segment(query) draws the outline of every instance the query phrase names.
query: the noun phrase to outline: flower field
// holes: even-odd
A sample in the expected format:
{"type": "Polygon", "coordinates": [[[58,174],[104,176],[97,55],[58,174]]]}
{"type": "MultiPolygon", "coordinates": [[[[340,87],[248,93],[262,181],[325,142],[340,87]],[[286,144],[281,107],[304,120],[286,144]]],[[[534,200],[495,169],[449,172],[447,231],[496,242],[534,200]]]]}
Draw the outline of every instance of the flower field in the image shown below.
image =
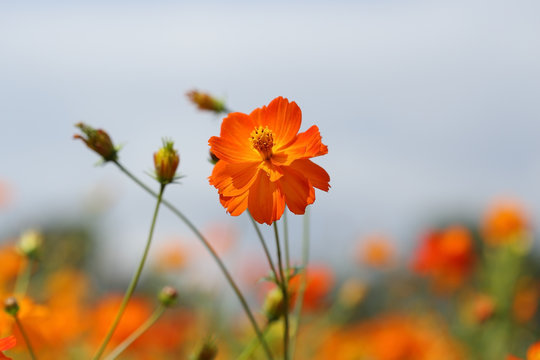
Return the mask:
{"type": "MultiPolygon", "coordinates": [[[[311,213],[318,211],[318,195],[323,194],[332,200],[333,174],[316,163],[332,151],[332,144],[325,141],[325,129],[303,118],[301,107],[291,99],[279,97],[246,112],[231,111],[224,100],[193,89],[186,96],[201,112],[214,113],[219,122],[219,134],[208,134],[208,186],[216,190],[216,200],[228,215],[227,222],[205,230],[190,220],[189,210],[169,194],[170,188],[183,186],[182,158],[189,157],[192,151],[175,144],[173,137],[164,139],[153,155],[153,169],[143,179],[123,163],[122,155],[130,150],[115,143],[117,135],[81,122],[76,125],[73,146],[85,146],[98,157],[101,167],[114,168],[128,186],[135,186],[155,202],[144,242],[132,244],[139,256],[132,265],[96,261],[99,234],[92,221],[75,226],[53,223],[37,229],[19,229],[18,235],[4,238],[0,244],[0,296],[4,303],[0,318],[0,359],[143,359],[390,360],[540,360],[540,269],[531,214],[518,199],[498,198],[472,218],[448,217],[434,223],[426,223],[404,252],[391,237],[379,232],[348,240],[342,256],[353,259],[354,266],[344,268],[331,261],[312,260],[309,253],[314,241],[311,213]],[[163,213],[170,215],[187,230],[185,236],[200,247],[198,252],[184,240],[155,246],[154,237],[163,213]],[[246,217],[253,234],[249,255],[230,257],[237,251],[239,218],[246,217]],[[196,286],[206,275],[194,263],[217,271],[216,281],[223,286],[213,288],[196,286]],[[291,234],[289,223],[297,219],[302,223],[301,236],[291,234]],[[129,282],[117,274],[128,272],[129,282]]],[[[0,191],[0,201],[7,203],[9,190],[0,191]]]]}

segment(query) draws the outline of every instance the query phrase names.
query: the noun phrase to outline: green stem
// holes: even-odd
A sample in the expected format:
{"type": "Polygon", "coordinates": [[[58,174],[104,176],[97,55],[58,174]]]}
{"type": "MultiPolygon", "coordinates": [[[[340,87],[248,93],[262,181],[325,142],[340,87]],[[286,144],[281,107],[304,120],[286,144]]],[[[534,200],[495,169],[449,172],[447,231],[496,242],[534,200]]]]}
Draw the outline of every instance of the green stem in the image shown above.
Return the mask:
{"type": "Polygon", "coordinates": [[[281,249],[278,230],[276,222],[274,220],[274,229],[276,244],[278,259],[278,263],[280,274],[280,276],[283,281],[280,282],[280,285],[283,297],[284,305],[284,326],[285,326],[283,343],[284,345],[284,360],[289,360],[289,314],[288,283],[288,277],[286,278],[284,274],[283,263],[281,253],[281,249]]]}
{"type": "Polygon", "coordinates": [[[259,239],[263,248],[270,267],[273,274],[275,278],[277,283],[279,283],[280,279],[279,278],[273,262],[268,248],[265,242],[262,234],[257,224],[248,209],[249,216],[258,236],[259,239]]]}
{"type": "Polygon", "coordinates": [[[34,352],[32,347],[28,336],[20,320],[17,315],[13,315],[14,319],[24,340],[32,360],[37,360],[37,358],[34,352]]]}
{"type": "Polygon", "coordinates": [[[284,249],[286,265],[287,273],[287,275],[291,267],[289,253],[289,239],[288,224],[287,209],[285,209],[283,216],[283,220],[284,240],[284,249]]]}
{"type": "Polygon", "coordinates": [[[20,270],[16,280],[14,291],[15,296],[22,298],[26,294],[29,284],[31,276],[33,264],[33,260],[29,259],[27,262],[23,262],[21,266],[24,266],[24,268],[20,270]]]}
{"type": "Polygon", "coordinates": [[[310,221],[309,210],[307,208],[305,214],[303,218],[303,227],[302,250],[302,276],[296,300],[296,303],[294,311],[294,317],[296,320],[295,333],[291,341],[291,352],[294,359],[296,341],[298,334],[300,322],[303,300],[305,292],[307,280],[306,272],[309,259],[310,230],[309,225],[310,221]]]}
{"type": "MultiPolygon", "coordinates": [[[[244,297],[221,259],[213,248],[191,221],[181,212],[177,208],[164,199],[162,204],[168,208],[186,224],[203,244],[217,264],[238,298],[256,333],[265,351],[268,360],[273,360],[273,357],[267,343],[263,337],[260,329],[244,297]]],[[[126,175],[152,196],[157,197],[158,195],[130,172],[117,161],[114,162],[122,172],[126,175]]]]}
{"type": "Polygon", "coordinates": [[[165,185],[161,185],[159,193],[157,196],[157,201],[153,216],[151,225],[147,241],[142,258],[134,276],[125,294],[117,314],[104,340],[93,359],[94,360],[99,360],[112,336],[118,325],[130,299],[134,292],[138,282],[148,255],[153,235],[159,209],[162,202],[162,198],[165,187],[165,185]]]}
{"type": "MultiPolygon", "coordinates": [[[[236,360],[248,360],[256,349],[260,343],[259,339],[257,337],[252,340],[239,356],[236,360]]],[[[270,327],[270,323],[267,323],[265,327],[262,331],[263,332],[263,336],[267,336],[266,335],[270,327]]]]}
{"type": "Polygon", "coordinates": [[[114,360],[124,351],[136,340],[150,328],[162,315],[166,309],[163,305],[159,305],[152,315],[138,328],[127,338],[112,351],[106,358],[106,360],[114,360]]]}

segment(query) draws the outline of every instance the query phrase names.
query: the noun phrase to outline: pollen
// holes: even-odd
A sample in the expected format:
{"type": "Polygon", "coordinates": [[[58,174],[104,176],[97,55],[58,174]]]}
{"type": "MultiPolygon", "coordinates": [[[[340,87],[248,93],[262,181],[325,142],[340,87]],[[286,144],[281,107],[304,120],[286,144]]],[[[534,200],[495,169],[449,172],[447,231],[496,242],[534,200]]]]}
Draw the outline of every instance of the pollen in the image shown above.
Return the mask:
{"type": "Polygon", "coordinates": [[[274,144],[274,137],[272,131],[265,127],[259,126],[252,131],[250,135],[250,140],[253,147],[256,150],[260,153],[264,160],[268,160],[272,155],[272,148],[274,144]]]}

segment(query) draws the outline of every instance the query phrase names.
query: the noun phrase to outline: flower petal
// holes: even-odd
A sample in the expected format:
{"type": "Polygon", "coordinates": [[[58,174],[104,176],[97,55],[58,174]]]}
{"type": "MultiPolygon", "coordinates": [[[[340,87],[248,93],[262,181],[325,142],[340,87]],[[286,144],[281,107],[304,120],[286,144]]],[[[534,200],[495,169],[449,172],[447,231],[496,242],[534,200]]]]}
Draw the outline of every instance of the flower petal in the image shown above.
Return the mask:
{"type": "Polygon", "coordinates": [[[246,145],[238,141],[231,141],[230,137],[226,138],[213,136],[209,139],[210,151],[220,159],[229,162],[255,162],[261,160],[260,156],[257,151],[250,147],[248,143],[249,139],[246,139],[246,145]]]}
{"type": "Polygon", "coordinates": [[[227,197],[239,195],[245,193],[254,181],[258,170],[256,163],[229,163],[221,159],[214,167],[212,174],[209,178],[209,183],[218,189],[219,194],[227,197]]]}
{"type": "Polygon", "coordinates": [[[15,336],[12,335],[5,338],[0,339],[0,351],[3,351],[8,350],[12,348],[16,345],[16,340],[15,336]]]}
{"type": "Polygon", "coordinates": [[[285,201],[279,187],[278,182],[271,182],[269,176],[263,171],[259,171],[257,178],[249,190],[248,209],[255,220],[260,223],[265,223],[270,225],[281,217],[285,208],[285,201]]]}
{"type": "Polygon", "coordinates": [[[305,213],[306,206],[314,202],[315,198],[314,190],[308,179],[301,173],[294,170],[288,167],[284,167],[284,176],[280,179],[279,183],[283,192],[287,206],[292,212],[299,215],[305,213]]]}
{"type": "Polygon", "coordinates": [[[274,182],[278,180],[283,176],[283,172],[280,166],[278,166],[267,160],[268,161],[264,161],[259,164],[258,168],[266,172],[266,173],[270,178],[270,182],[274,182]]]}
{"type": "Polygon", "coordinates": [[[292,143],[282,148],[276,150],[272,160],[282,165],[288,165],[297,159],[308,158],[324,155],[328,153],[328,147],[322,143],[322,139],[318,127],[314,125],[304,132],[299,134],[292,143]]]}
{"type": "Polygon", "coordinates": [[[295,102],[289,102],[288,99],[282,97],[278,97],[272,100],[268,106],[264,106],[253,111],[250,116],[256,126],[267,126],[274,133],[274,147],[279,148],[293,141],[300,128],[302,116],[301,110],[295,102]]]}
{"type": "Polygon", "coordinates": [[[308,159],[300,159],[293,162],[290,166],[291,168],[304,175],[314,187],[324,191],[328,191],[330,187],[329,182],[330,178],[327,172],[321,167],[308,159]]]}
{"type": "Polygon", "coordinates": [[[220,195],[220,201],[222,205],[226,208],[230,215],[237,216],[243,213],[246,209],[248,205],[248,198],[249,192],[246,191],[245,193],[238,196],[228,197],[220,195]]]}
{"type": "Polygon", "coordinates": [[[260,156],[257,151],[252,148],[250,141],[250,133],[254,130],[255,126],[251,118],[244,113],[230,113],[222,122],[220,137],[213,137],[208,141],[211,147],[210,151],[216,155],[219,159],[231,162],[243,162],[260,160],[260,156]]]}

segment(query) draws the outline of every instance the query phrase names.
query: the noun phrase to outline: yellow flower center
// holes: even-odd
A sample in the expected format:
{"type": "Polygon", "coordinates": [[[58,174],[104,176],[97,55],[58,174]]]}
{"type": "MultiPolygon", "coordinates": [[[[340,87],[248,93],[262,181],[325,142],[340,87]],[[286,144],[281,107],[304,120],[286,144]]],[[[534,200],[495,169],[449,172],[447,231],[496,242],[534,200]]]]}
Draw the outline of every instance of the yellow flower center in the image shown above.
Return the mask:
{"type": "Polygon", "coordinates": [[[256,149],[260,153],[264,160],[268,160],[272,155],[272,148],[274,144],[274,139],[272,131],[268,129],[268,127],[263,128],[261,125],[252,131],[250,135],[250,140],[254,149],[256,149]]]}

